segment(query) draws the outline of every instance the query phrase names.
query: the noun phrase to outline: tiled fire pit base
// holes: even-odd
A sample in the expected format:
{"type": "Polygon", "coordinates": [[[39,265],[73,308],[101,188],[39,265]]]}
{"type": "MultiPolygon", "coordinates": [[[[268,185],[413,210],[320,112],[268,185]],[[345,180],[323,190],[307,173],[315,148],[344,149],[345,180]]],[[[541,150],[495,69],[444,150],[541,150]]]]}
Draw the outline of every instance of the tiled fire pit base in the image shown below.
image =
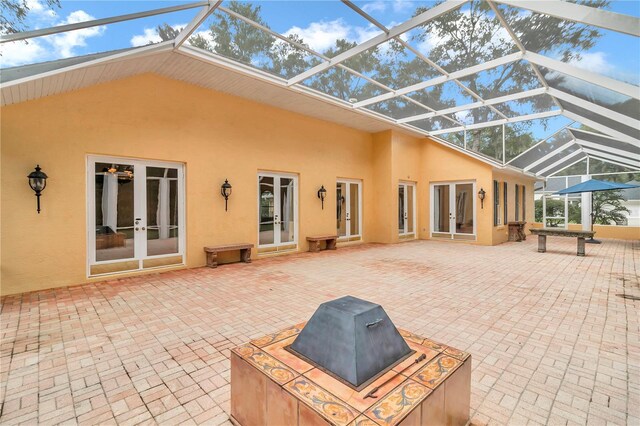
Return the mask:
{"type": "Polygon", "coordinates": [[[305,325],[303,323],[277,333],[266,336],[235,348],[231,352],[231,421],[240,426],[268,425],[403,425],[465,425],[469,418],[471,361],[470,354],[399,329],[400,333],[415,353],[361,390],[357,391],[286,350],[305,325]],[[375,398],[364,397],[376,387],[375,398]],[[426,358],[418,363],[414,362],[423,353],[426,358]]]}

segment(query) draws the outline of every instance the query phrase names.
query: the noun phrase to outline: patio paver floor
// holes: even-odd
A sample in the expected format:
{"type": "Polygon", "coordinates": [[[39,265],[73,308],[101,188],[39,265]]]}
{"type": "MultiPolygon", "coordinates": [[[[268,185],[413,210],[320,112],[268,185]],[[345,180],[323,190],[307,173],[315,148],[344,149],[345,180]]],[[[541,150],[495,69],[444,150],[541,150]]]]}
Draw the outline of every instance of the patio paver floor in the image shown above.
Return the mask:
{"type": "Polygon", "coordinates": [[[538,254],[536,239],[490,247],[434,241],[418,241],[394,245],[366,245],[313,254],[308,253],[260,260],[250,264],[231,264],[216,269],[200,268],[4,297],[1,302],[1,424],[50,424],[227,423],[230,404],[228,348],[305,320],[326,300],[349,294],[382,304],[397,326],[468,351],[473,357],[471,413],[473,424],[640,424],[640,387],[639,300],[618,296],[624,294],[639,297],[640,242],[612,240],[587,247],[587,258],[575,257],[575,239],[548,237],[548,253],[538,254]]]}

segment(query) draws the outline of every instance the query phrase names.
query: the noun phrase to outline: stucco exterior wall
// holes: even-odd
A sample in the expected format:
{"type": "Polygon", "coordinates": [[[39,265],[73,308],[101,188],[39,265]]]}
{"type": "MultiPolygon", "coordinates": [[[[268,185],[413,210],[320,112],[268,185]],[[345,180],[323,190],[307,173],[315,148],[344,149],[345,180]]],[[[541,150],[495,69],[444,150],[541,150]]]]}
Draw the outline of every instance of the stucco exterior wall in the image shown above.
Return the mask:
{"type": "MultiPolygon", "coordinates": [[[[525,186],[527,199],[525,204],[526,214],[526,224],[525,229],[529,229],[535,217],[535,208],[533,200],[534,184],[534,179],[521,176],[494,171],[492,180],[497,180],[500,185],[500,202],[504,203],[503,190],[503,183],[507,182],[507,216],[508,221],[515,221],[515,206],[516,202],[515,191],[515,185],[525,186]]],[[[488,194],[490,201],[488,205],[491,212],[491,223],[493,231],[492,236],[492,244],[498,244],[508,241],[508,227],[505,223],[498,226],[493,226],[493,184],[491,184],[488,194]]],[[[519,214],[518,221],[522,221],[522,205],[521,203],[519,214]]],[[[485,208],[487,208],[487,200],[485,200],[485,208]]],[[[520,191],[520,198],[523,198],[520,191]]],[[[502,216],[500,221],[503,222],[502,216]]]]}
{"type": "MultiPolygon", "coordinates": [[[[495,174],[489,165],[433,141],[393,131],[371,134],[151,74],[145,74],[68,93],[4,107],[1,116],[2,141],[0,164],[1,213],[0,294],[10,294],[106,279],[87,277],[87,195],[87,156],[92,154],[127,158],[172,161],[185,164],[186,242],[186,268],[205,265],[203,246],[246,242],[258,245],[258,194],[257,175],[259,171],[297,173],[299,183],[298,228],[298,250],[308,250],[305,236],[336,233],[336,202],[335,183],[338,178],[360,179],[362,183],[362,242],[398,243],[398,184],[402,181],[415,182],[418,238],[430,239],[430,183],[475,180],[477,192],[482,186],[488,194],[482,210],[477,199],[477,244],[494,244],[500,241],[492,225],[491,187],[495,174]],[[42,214],[36,213],[34,196],[25,176],[39,163],[50,178],[42,197],[42,214]],[[225,178],[234,186],[226,213],[219,191],[225,178]],[[323,210],[316,194],[322,184],[328,190],[323,210]]],[[[533,186],[527,188],[529,216],[533,217],[533,186]]],[[[146,273],[142,271],[117,276],[146,273]]]]}

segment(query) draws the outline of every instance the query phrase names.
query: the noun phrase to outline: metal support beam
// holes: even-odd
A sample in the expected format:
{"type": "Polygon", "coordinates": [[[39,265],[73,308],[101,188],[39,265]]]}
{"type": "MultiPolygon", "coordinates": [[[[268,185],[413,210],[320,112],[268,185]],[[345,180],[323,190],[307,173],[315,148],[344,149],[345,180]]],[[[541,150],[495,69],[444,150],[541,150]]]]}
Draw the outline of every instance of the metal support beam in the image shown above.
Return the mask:
{"type": "Polygon", "coordinates": [[[551,117],[554,116],[561,115],[562,111],[549,111],[540,113],[525,115],[508,119],[503,119],[487,122],[473,124],[462,127],[450,128],[428,132],[432,135],[436,135],[467,130],[471,130],[476,129],[517,122],[551,117]]]}
{"type": "Polygon", "coordinates": [[[567,143],[548,153],[542,157],[535,161],[531,163],[522,170],[528,171],[545,162],[559,153],[575,145],[575,141],[571,141],[567,143]]]}
{"type": "Polygon", "coordinates": [[[537,65],[545,67],[571,76],[588,82],[617,92],[636,99],[640,99],[640,87],[614,79],[589,71],[583,69],[533,52],[527,51],[522,58],[537,65]]]}
{"type": "Polygon", "coordinates": [[[584,159],[585,153],[581,150],[576,150],[565,157],[544,168],[536,173],[536,175],[541,176],[545,176],[545,172],[546,172],[553,169],[567,161],[578,156],[578,155],[582,155],[581,160],[584,159]]]}
{"type": "Polygon", "coordinates": [[[399,89],[393,92],[377,96],[354,104],[354,107],[358,108],[420,90],[441,84],[477,73],[489,69],[510,63],[522,59],[522,53],[517,52],[512,54],[477,65],[473,66],[451,73],[447,76],[442,76],[399,89]]]}
{"type": "Polygon", "coordinates": [[[493,0],[517,8],[521,8],[562,19],[594,26],[605,29],[640,37],[640,19],[635,17],[578,4],[563,1],[499,0],[493,0]]]}
{"type": "Polygon", "coordinates": [[[210,5],[208,1],[191,3],[134,13],[99,19],[63,25],[47,28],[30,31],[8,34],[0,36],[0,43],[22,40],[76,30],[125,21],[163,14],[196,8],[210,5]]]}
{"type": "Polygon", "coordinates": [[[564,110],[562,114],[566,117],[575,121],[579,122],[592,128],[598,131],[602,132],[611,137],[617,138],[622,141],[632,144],[636,146],[640,146],[640,141],[624,133],[615,130],[609,127],[572,112],[564,110]]]}
{"type": "Polygon", "coordinates": [[[210,3],[207,7],[203,8],[181,32],[175,37],[174,42],[174,49],[178,49],[193,33],[220,5],[223,0],[219,0],[214,3],[210,3]]]}
{"type": "Polygon", "coordinates": [[[403,123],[421,120],[453,113],[479,108],[484,106],[493,105],[535,96],[546,93],[546,88],[538,88],[526,91],[476,102],[449,108],[429,113],[422,114],[404,118],[398,120],[399,123],[403,123]]]}
{"type": "Polygon", "coordinates": [[[594,157],[599,157],[611,160],[617,162],[621,165],[629,166],[637,168],[640,168],[640,161],[636,161],[632,159],[626,157],[622,157],[616,154],[603,152],[599,150],[594,150],[590,148],[585,146],[583,149],[585,152],[594,157]]]}
{"type": "Polygon", "coordinates": [[[549,139],[570,126],[576,122],[572,121],[559,129],[555,132],[543,139],[538,142],[509,161],[507,164],[509,164],[525,154],[530,151],[534,149],[549,139]]]}
{"type": "Polygon", "coordinates": [[[416,27],[424,24],[446,13],[459,7],[468,0],[449,0],[428,10],[417,16],[412,18],[393,28],[387,33],[376,36],[332,58],[328,61],[322,63],[288,80],[288,85],[293,85],[342,62],[363,52],[400,35],[416,27]]]}

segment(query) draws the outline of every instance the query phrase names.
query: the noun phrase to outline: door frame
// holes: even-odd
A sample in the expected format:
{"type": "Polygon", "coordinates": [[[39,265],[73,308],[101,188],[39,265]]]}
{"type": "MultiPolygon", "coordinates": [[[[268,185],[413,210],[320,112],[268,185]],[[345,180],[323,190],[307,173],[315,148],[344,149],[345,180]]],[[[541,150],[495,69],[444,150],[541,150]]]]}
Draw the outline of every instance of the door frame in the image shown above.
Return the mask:
{"type": "MultiPolygon", "coordinates": [[[[477,201],[475,196],[476,192],[476,180],[463,180],[461,181],[452,181],[430,182],[430,201],[429,205],[430,213],[430,238],[434,238],[434,232],[441,235],[450,234],[450,240],[456,240],[455,235],[466,236],[474,236],[473,241],[477,240],[477,201]],[[434,210],[435,195],[434,187],[437,185],[449,185],[449,210],[455,212],[456,208],[455,185],[470,184],[472,185],[472,191],[471,196],[473,200],[472,211],[473,209],[473,233],[471,234],[455,232],[455,221],[452,227],[452,222],[455,217],[450,218],[449,226],[450,232],[439,232],[434,231],[435,217],[435,208],[434,210]]],[[[443,239],[446,237],[440,236],[435,237],[443,239]]]]}
{"type": "MultiPolygon", "coordinates": [[[[346,227],[347,235],[340,237],[339,235],[338,240],[342,239],[342,242],[351,241],[352,238],[358,237],[358,240],[362,240],[363,233],[362,210],[362,191],[363,181],[359,179],[337,178],[336,181],[336,185],[340,183],[345,183],[349,185],[354,184],[358,186],[358,233],[354,235],[350,234],[350,226],[346,227]]],[[[350,191],[347,191],[347,198],[345,201],[345,203],[349,208],[348,212],[350,213],[350,191]]]]}
{"type": "MultiPolygon", "coordinates": [[[[295,245],[295,248],[281,251],[289,251],[298,250],[299,246],[299,183],[298,174],[285,172],[280,172],[262,171],[258,170],[256,178],[257,223],[257,249],[266,249],[273,248],[277,249],[284,246],[295,245]],[[276,196],[275,189],[276,179],[285,178],[289,178],[293,180],[294,184],[294,204],[293,206],[295,218],[294,223],[294,233],[295,237],[294,241],[283,243],[276,243],[275,223],[274,226],[274,243],[261,245],[260,242],[260,221],[261,217],[260,206],[260,176],[271,177],[274,179],[274,215],[277,208],[281,220],[280,203],[276,203],[276,196]]],[[[279,200],[280,196],[278,191],[277,199],[279,200]]]]}
{"type": "MultiPolygon", "coordinates": [[[[405,188],[405,201],[408,205],[407,189],[408,188],[412,188],[413,194],[413,207],[412,205],[413,213],[413,232],[407,232],[408,225],[408,221],[405,221],[404,226],[404,232],[398,232],[398,236],[402,239],[410,239],[409,237],[413,234],[413,239],[417,239],[418,233],[417,200],[417,182],[400,180],[397,185],[396,188],[398,191],[396,194],[396,199],[399,203],[399,187],[404,184],[405,188]]],[[[398,208],[399,211],[399,204],[398,208]]]]}
{"type": "Polygon", "coordinates": [[[85,161],[86,193],[86,265],[86,278],[115,275],[141,271],[186,265],[186,195],[185,174],[186,170],[185,163],[159,160],[152,160],[129,157],[101,155],[88,154],[85,161]],[[148,238],[134,238],[134,254],[132,258],[97,261],[95,247],[96,243],[95,202],[95,162],[129,164],[134,166],[134,218],[138,212],[144,218],[145,226],[147,217],[146,204],[146,167],[153,167],[176,168],[178,177],[178,252],[151,256],[146,255],[148,238]],[[91,267],[95,265],[104,265],[134,261],[138,261],[138,268],[121,271],[95,274],[91,274],[91,267]],[[143,264],[144,260],[166,258],[182,256],[182,262],[164,266],[149,267],[145,268],[143,264]],[[142,175],[140,179],[135,180],[135,175],[142,175]],[[145,188],[142,194],[140,188],[145,188]],[[135,212],[136,208],[141,211],[135,212]]]}

